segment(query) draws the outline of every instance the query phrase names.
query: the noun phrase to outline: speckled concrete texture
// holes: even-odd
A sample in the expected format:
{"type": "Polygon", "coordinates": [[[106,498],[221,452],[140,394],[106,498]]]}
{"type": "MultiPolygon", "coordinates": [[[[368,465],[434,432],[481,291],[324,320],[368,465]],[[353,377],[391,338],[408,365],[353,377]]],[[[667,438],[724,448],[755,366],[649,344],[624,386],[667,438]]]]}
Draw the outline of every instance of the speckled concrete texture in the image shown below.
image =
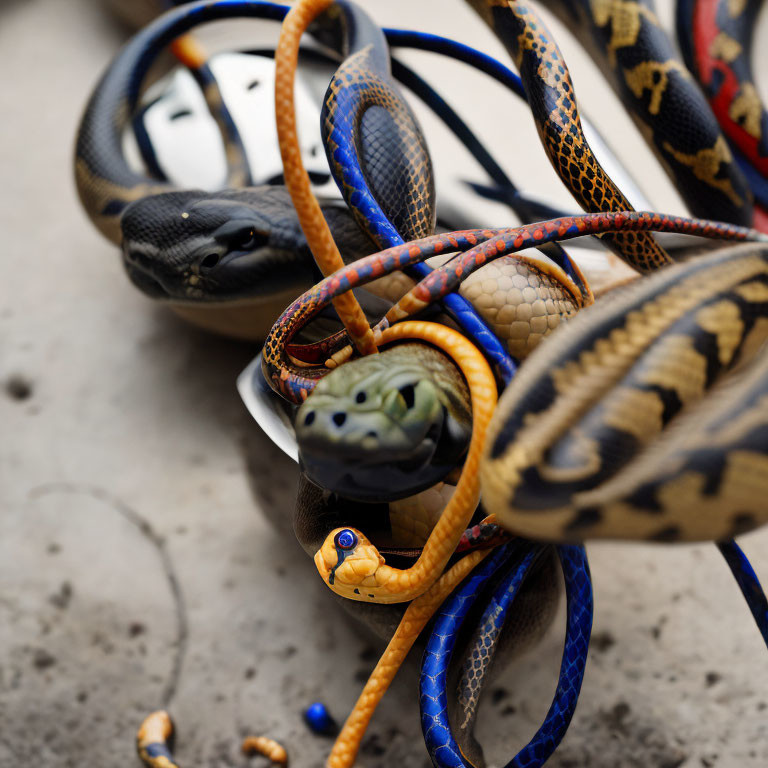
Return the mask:
{"type": "MultiPolygon", "coordinates": [[[[287,744],[295,767],[320,766],[330,744],[304,727],[300,710],[316,698],[326,702],[338,719],[348,712],[381,648],[333,603],[299,546],[288,535],[296,471],[251,422],[235,391],[234,379],[256,350],[194,331],[135,291],[125,279],[116,252],[97,235],[78,208],[70,169],[74,131],[88,93],[124,36],[97,3],[84,0],[5,0],[0,6],[0,169],[0,230],[3,246],[0,315],[0,766],[135,766],[132,734],[146,712],[168,705],[178,724],[178,757],[184,766],[245,766],[237,744],[246,733],[267,733],[287,744]]],[[[596,593],[595,633],[581,703],[552,768],[757,768],[768,764],[768,655],[723,561],[712,546],[664,547],[598,544],[589,548],[596,593]]],[[[561,204],[570,204],[540,153],[531,120],[494,86],[481,87],[462,68],[415,55],[411,59],[457,101],[517,181],[561,204]],[[502,99],[503,107],[488,109],[482,97],[502,99]]],[[[563,621],[562,613],[542,643],[493,681],[477,729],[491,765],[502,765],[536,728],[548,707],[559,667],[563,621]]],[[[360,766],[428,766],[419,730],[415,658],[411,658],[378,712],[360,754],[360,766]]],[[[572,40],[562,39],[579,93],[660,209],[681,211],[679,200],[572,40]]],[[[459,0],[367,2],[381,22],[452,33],[502,56],[496,43],[459,0]]],[[[466,159],[428,115],[423,118],[439,169],[466,159]]],[[[758,571],[768,582],[768,531],[742,540],[758,571]]]]}

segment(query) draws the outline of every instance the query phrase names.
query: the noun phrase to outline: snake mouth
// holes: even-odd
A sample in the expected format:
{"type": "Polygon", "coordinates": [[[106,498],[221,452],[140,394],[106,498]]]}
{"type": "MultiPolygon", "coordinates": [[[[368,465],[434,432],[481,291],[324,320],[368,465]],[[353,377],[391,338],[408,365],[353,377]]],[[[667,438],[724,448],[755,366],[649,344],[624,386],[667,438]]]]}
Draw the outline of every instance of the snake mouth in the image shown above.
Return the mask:
{"type": "Polygon", "coordinates": [[[425,436],[416,444],[395,449],[383,449],[370,456],[357,445],[332,446],[322,440],[302,440],[300,447],[300,464],[308,479],[314,483],[344,497],[365,503],[394,501],[419,493],[444,479],[461,462],[446,449],[445,443],[452,441],[443,419],[430,425],[425,436]]]}
{"type": "Polygon", "coordinates": [[[308,256],[299,252],[268,246],[253,250],[225,254],[213,264],[209,254],[208,268],[202,270],[196,267],[189,269],[176,268],[161,254],[155,257],[149,257],[134,250],[124,249],[123,262],[129,278],[135,287],[152,299],[181,301],[192,303],[219,303],[233,300],[266,298],[290,288],[299,293],[309,288],[314,282],[314,272],[308,256]]]}
{"type": "Polygon", "coordinates": [[[132,284],[148,297],[154,299],[171,299],[173,297],[166,289],[161,282],[156,279],[149,271],[146,271],[124,258],[124,266],[127,274],[132,284]]]}
{"type": "Polygon", "coordinates": [[[295,251],[269,246],[264,246],[252,251],[240,251],[227,253],[213,268],[204,271],[200,269],[198,274],[193,273],[188,279],[188,283],[196,284],[202,293],[200,298],[217,300],[251,298],[267,296],[294,286],[298,294],[314,285],[314,266],[308,253],[303,251],[295,251]]]}

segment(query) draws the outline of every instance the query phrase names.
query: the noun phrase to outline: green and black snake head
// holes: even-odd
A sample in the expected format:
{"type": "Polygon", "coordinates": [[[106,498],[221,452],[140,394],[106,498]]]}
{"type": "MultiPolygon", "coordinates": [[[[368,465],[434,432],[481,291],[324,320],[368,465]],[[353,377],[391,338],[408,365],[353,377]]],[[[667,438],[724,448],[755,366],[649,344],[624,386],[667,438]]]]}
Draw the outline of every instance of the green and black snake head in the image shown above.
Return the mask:
{"type": "MultiPolygon", "coordinates": [[[[144,198],[127,207],[121,219],[123,260],[130,278],[139,289],[153,297],[195,302],[232,300],[264,296],[291,289],[299,293],[312,285],[319,277],[286,187],[281,186],[258,187],[209,193],[197,190],[160,193],[144,198]]],[[[331,201],[322,208],[346,257],[353,259],[371,252],[373,247],[347,211],[331,201]]]]}
{"type": "Polygon", "coordinates": [[[471,406],[467,387],[459,371],[445,355],[433,348],[420,343],[406,343],[378,354],[351,361],[325,376],[297,412],[295,424],[301,462],[308,478],[319,486],[347,497],[364,501],[388,501],[414,494],[438,482],[460,464],[468,447],[472,429],[471,406]]]}

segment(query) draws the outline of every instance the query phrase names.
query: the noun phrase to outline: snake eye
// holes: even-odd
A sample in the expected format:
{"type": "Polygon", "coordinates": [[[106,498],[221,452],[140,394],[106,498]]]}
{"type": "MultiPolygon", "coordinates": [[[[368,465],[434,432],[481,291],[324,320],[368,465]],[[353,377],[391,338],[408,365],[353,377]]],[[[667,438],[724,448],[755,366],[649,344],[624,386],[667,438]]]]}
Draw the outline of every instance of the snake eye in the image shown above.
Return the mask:
{"type": "Polygon", "coordinates": [[[334,542],[336,547],[342,550],[349,550],[355,547],[358,542],[358,537],[351,529],[344,529],[335,535],[334,542]]]}
{"type": "Polygon", "coordinates": [[[248,251],[268,245],[268,236],[252,227],[249,229],[245,230],[236,237],[230,243],[230,247],[234,250],[248,251]]]}
{"type": "Polygon", "coordinates": [[[400,388],[399,391],[405,402],[407,409],[411,409],[415,403],[415,388],[413,384],[409,384],[400,388]]]}

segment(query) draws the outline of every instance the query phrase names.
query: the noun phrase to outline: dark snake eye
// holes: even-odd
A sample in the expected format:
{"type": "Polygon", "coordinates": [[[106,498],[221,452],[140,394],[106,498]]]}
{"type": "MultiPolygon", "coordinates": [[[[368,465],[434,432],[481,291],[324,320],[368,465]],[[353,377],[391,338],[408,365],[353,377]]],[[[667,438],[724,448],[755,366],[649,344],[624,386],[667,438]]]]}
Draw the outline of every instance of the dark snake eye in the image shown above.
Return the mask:
{"type": "Polygon", "coordinates": [[[349,550],[355,547],[358,542],[358,537],[351,529],[344,529],[335,535],[334,542],[336,547],[342,550],[349,550]]]}
{"type": "Polygon", "coordinates": [[[247,251],[268,245],[268,236],[263,233],[251,228],[232,240],[229,245],[234,250],[240,250],[247,251]]]}
{"type": "Polygon", "coordinates": [[[399,393],[403,398],[405,402],[407,409],[411,409],[415,403],[415,388],[413,384],[409,384],[400,388],[399,393]]]}

